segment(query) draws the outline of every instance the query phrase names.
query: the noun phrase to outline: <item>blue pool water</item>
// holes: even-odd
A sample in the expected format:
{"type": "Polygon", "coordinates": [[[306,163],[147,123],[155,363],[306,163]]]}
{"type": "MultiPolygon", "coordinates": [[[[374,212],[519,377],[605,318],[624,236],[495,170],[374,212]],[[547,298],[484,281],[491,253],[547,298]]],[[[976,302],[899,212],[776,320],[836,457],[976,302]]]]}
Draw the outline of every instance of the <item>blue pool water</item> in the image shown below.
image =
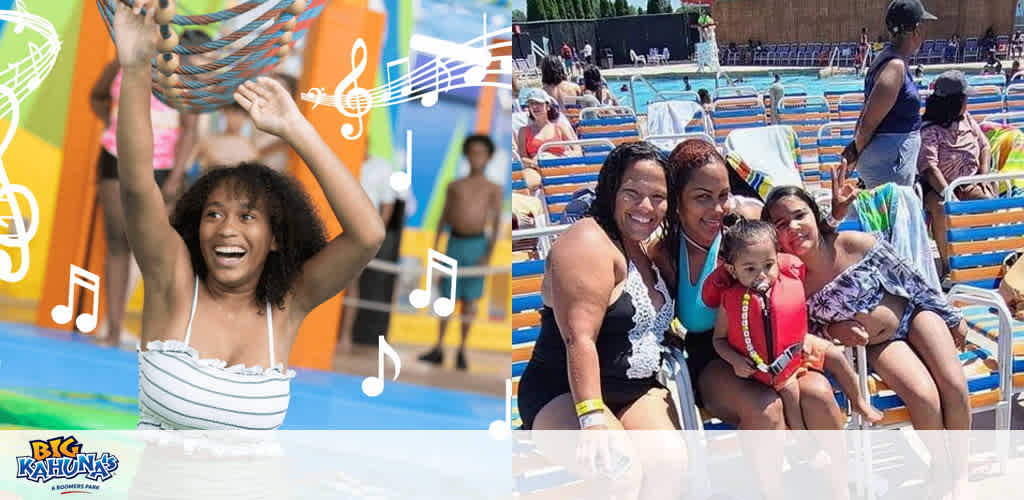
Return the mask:
{"type": "MultiPolygon", "coordinates": [[[[819,79],[816,72],[801,74],[781,74],[783,85],[791,88],[788,93],[800,86],[810,95],[823,96],[826,88],[863,89],[863,79],[852,76],[843,76],[824,79],[819,79]]],[[[647,104],[655,97],[653,91],[640,80],[634,83],[634,89],[638,106],[629,104],[629,92],[621,92],[620,87],[624,84],[628,85],[630,78],[607,78],[608,85],[624,105],[630,105],[638,114],[646,113],[647,104]]],[[[644,78],[659,91],[678,92],[686,90],[681,76],[657,76],[644,78]]],[[[765,94],[774,80],[770,73],[757,75],[742,75],[743,81],[738,86],[751,87],[765,94]]],[[[707,89],[713,96],[715,89],[714,77],[709,76],[690,77],[691,90],[695,92],[701,88],[707,89]]],[[[725,87],[728,83],[723,79],[718,82],[721,87],[725,87]]]]}
{"type": "MultiPolygon", "coordinates": [[[[296,368],[297,376],[292,380],[290,405],[282,429],[356,429],[363,430],[406,429],[485,430],[493,420],[504,418],[504,400],[498,397],[412,385],[388,380],[383,393],[375,398],[366,397],[361,390],[362,377],[296,368]]],[[[83,411],[114,410],[120,413],[137,413],[138,377],[137,353],[95,346],[83,336],[18,324],[0,322],[0,392],[6,391],[29,398],[41,398],[56,405],[72,404],[71,408],[81,407],[83,411]]],[[[32,412],[43,411],[41,407],[14,409],[30,418],[32,412]]]]}
{"type": "MultiPolygon", "coordinates": [[[[780,73],[783,85],[787,87],[787,95],[801,88],[810,96],[823,96],[826,90],[863,90],[863,77],[845,75],[822,79],[818,77],[817,70],[798,73],[780,73]]],[[[617,96],[621,104],[632,107],[638,114],[646,113],[648,103],[654,99],[654,92],[639,79],[633,84],[637,103],[632,103],[629,92],[620,91],[623,84],[628,86],[629,77],[606,77],[609,89],[617,96]]],[[[685,91],[682,75],[646,76],[646,80],[660,92],[676,93],[685,91]]],[[[744,80],[737,85],[744,87],[751,87],[762,93],[766,93],[773,81],[772,73],[767,71],[762,74],[736,75],[744,80]]],[[[699,88],[705,88],[714,95],[715,84],[713,75],[694,75],[689,78],[692,92],[696,92],[699,88]]],[[[926,73],[922,78],[924,86],[928,84],[936,77],[937,73],[926,73]]],[[[992,83],[976,75],[969,76],[972,84],[992,83]]],[[[530,89],[522,88],[520,96],[523,102],[530,89]]],[[[725,87],[727,83],[724,78],[719,81],[720,87],[725,87]]],[[[667,97],[678,99],[678,93],[667,97]]]]}

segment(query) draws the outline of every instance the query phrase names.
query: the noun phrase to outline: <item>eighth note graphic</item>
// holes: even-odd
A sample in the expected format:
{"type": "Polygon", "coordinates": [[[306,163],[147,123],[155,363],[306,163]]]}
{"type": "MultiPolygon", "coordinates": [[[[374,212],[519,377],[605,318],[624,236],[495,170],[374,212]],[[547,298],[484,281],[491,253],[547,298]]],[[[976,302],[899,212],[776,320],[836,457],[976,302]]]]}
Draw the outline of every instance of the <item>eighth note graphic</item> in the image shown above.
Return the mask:
{"type": "Polygon", "coordinates": [[[505,386],[506,395],[505,400],[505,419],[492,421],[488,429],[491,436],[498,440],[504,439],[507,435],[511,433],[511,406],[512,384],[511,379],[505,379],[505,386]]]}
{"type": "Polygon", "coordinates": [[[411,184],[412,150],[411,144],[412,142],[412,130],[406,130],[406,167],[404,171],[394,172],[390,175],[389,181],[392,188],[399,192],[405,192],[410,188],[411,184]]]}
{"type": "Polygon", "coordinates": [[[451,315],[455,309],[456,283],[458,262],[454,259],[433,249],[428,249],[428,258],[426,282],[426,289],[414,289],[409,296],[409,300],[412,305],[419,309],[425,308],[430,300],[433,283],[432,273],[435,268],[442,274],[450,277],[450,288],[448,297],[438,297],[433,304],[433,309],[436,314],[446,317],[451,315]]]}
{"type": "Polygon", "coordinates": [[[300,94],[300,100],[314,103],[314,108],[321,104],[332,106],[348,118],[355,118],[358,128],[348,123],[342,126],[342,136],[353,141],[364,133],[363,118],[372,108],[386,107],[417,100],[425,107],[435,106],[441,93],[468,87],[492,87],[511,90],[511,84],[497,79],[487,79],[492,75],[512,76],[513,70],[511,56],[493,54],[512,47],[512,42],[504,37],[512,33],[511,25],[486,33],[486,16],[484,20],[485,31],[482,35],[461,44],[414,33],[409,40],[409,53],[406,57],[385,63],[387,84],[368,89],[359,87],[355,80],[366,68],[366,45],[363,39],[357,38],[350,52],[352,72],[339,83],[331,95],[323,87],[310,89],[300,94]],[[392,78],[392,68],[403,68],[408,68],[405,74],[392,78]],[[429,58],[416,66],[417,56],[429,58]],[[490,69],[496,61],[499,67],[490,69]]]}
{"type": "Polygon", "coordinates": [[[367,377],[363,380],[361,388],[364,394],[370,397],[375,397],[381,394],[384,388],[383,375],[384,370],[383,366],[385,353],[395,366],[395,374],[392,380],[397,380],[401,367],[401,361],[398,354],[386,341],[384,335],[378,337],[378,375],[375,377],[367,377]]]}
{"type": "Polygon", "coordinates": [[[100,279],[97,275],[79,267],[71,263],[70,268],[68,292],[68,303],[54,306],[51,311],[51,317],[54,322],[63,325],[70,322],[73,314],[74,306],[74,285],[79,285],[86,289],[91,291],[93,295],[91,313],[81,313],[75,319],[76,328],[83,333],[90,333],[97,326],[100,279]]]}

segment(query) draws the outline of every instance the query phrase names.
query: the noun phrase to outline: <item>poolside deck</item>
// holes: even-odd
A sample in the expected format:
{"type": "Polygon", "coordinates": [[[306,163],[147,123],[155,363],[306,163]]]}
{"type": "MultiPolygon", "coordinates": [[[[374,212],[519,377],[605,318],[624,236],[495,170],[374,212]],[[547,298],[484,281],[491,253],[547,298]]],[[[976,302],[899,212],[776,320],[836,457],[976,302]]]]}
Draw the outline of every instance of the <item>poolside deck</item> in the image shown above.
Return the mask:
{"type": "MultiPolygon", "coordinates": [[[[640,75],[645,77],[685,75],[690,76],[712,74],[707,71],[700,73],[696,63],[683,62],[657,65],[621,65],[611,69],[602,69],[602,76],[607,78],[624,77],[630,77],[634,75],[640,75]]],[[[760,74],[776,72],[781,74],[802,73],[818,70],[822,67],[766,66],[758,66],[745,65],[741,66],[721,66],[722,71],[730,76],[760,74]]],[[[968,72],[980,71],[984,66],[984,62],[973,62],[969,63],[921,65],[930,73],[945,71],[951,69],[958,69],[968,72]]],[[[1009,68],[1012,63],[1011,59],[1003,62],[1004,68],[1009,68]]]]}

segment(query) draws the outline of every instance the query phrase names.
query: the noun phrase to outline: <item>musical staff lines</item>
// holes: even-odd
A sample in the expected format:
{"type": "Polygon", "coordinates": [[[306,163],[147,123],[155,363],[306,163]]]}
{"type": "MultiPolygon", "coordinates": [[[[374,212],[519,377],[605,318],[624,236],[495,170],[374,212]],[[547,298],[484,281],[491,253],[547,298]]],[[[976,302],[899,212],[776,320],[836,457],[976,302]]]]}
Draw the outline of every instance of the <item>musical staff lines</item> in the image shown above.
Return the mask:
{"type": "Polygon", "coordinates": [[[346,116],[357,119],[358,129],[347,123],[342,135],[349,139],[356,139],[363,133],[362,118],[371,108],[392,106],[418,100],[426,108],[436,104],[440,94],[461,88],[476,87],[490,87],[511,89],[511,84],[500,81],[488,81],[489,75],[512,75],[512,67],[505,60],[509,56],[493,56],[495,49],[511,47],[511,41],[503,40],[487,44],[488,40],[497,36],[511,33],[511,26],[494,32],[487,33],[461,44],[414,34],[410,41],[410,50],[429,56],[429,61],[398,77],[392,77],[392,68],[405,66],[410,69],[414,61],[407,57],[385,63],[387,83],[372,89],[364,89],[355,84],[355,78],[365,70],[366,42],[360,38],[355,41],[350,52],[353,70],[335,89],[333,93],[328,93],[324,87],[314,88],[300,94],[300,100],[313,103],[313,110],[322,105],[334,107],[346,116]]]}
{"type": "Polygon", "coordinates": [[[29,52],[27,56],[15,62],[8,62],[6,69],[0,70],[0,84],[12,90],[15,96],[15,100],[8,100],[0,104],[0,118],[7,117],[11,112],[12,107],[26,98],[29,94],[37,89],[53,69],[60,51],[61,43],[53,25],[47,19],[27,12],[23,0],[17,0],[15,10],[0,10],[0,19],[14,25],[13,34],[19,38],[29,35],[23,31],[27,26],[32,34],[41,37],[42,45],[30,39],[25,42],[29,52]]]}

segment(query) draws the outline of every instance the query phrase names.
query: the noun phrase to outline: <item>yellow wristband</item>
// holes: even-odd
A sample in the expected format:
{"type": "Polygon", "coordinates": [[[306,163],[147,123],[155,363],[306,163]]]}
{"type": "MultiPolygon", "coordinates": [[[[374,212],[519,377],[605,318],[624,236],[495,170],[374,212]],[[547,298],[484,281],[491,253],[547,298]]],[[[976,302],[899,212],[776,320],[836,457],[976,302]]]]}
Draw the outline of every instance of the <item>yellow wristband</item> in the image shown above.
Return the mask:
{"type": "Polygon", "coordinates": [[[576,408],[577,416],[580,416],[597,411],[603,411],[605,408],[603,401],[599,399],[589,399],[576,404],[576,408]]]}

